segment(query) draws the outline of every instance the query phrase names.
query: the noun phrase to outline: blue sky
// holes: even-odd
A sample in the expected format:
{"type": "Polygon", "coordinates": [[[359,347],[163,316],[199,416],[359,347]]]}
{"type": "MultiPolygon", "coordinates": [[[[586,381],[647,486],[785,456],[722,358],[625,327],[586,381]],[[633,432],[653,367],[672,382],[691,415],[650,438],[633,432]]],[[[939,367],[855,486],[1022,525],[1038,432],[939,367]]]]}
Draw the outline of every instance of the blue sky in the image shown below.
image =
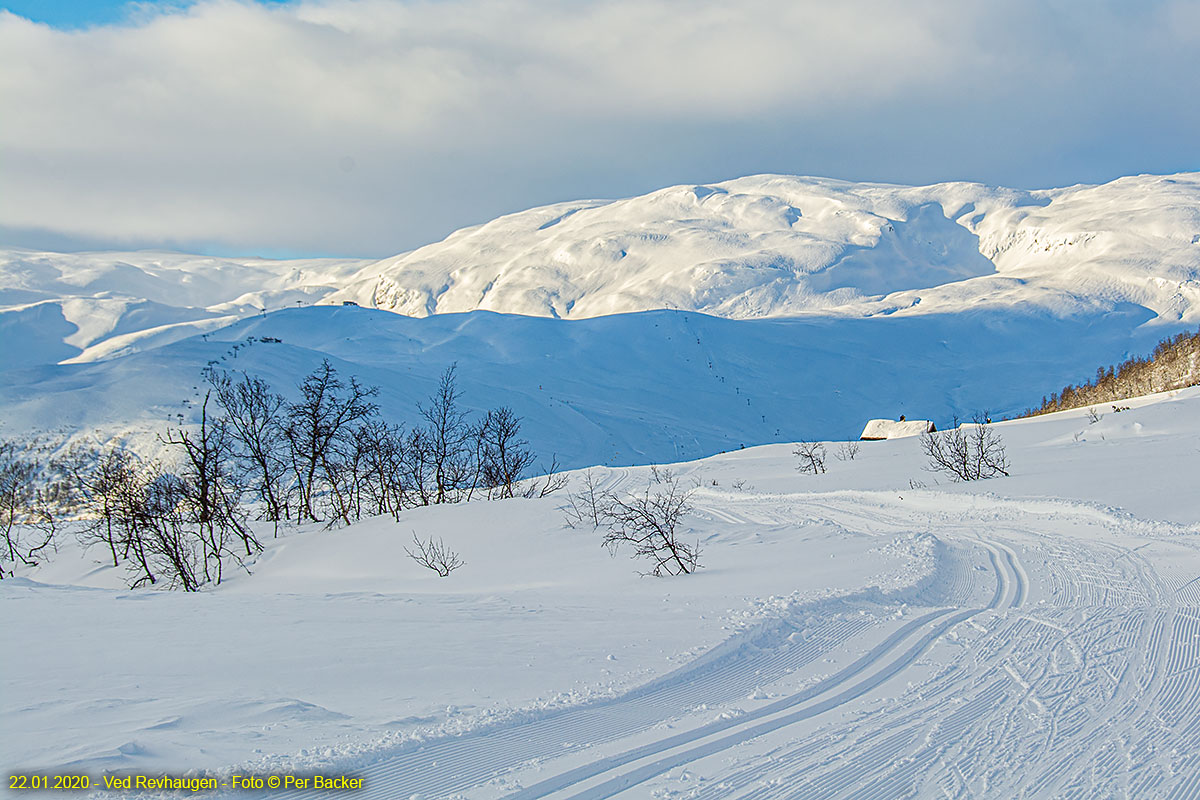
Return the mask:
{"type": "Polygon", "coordinates": [[[765,172],[915,184],[961,179],[1028,189],[1104,182],[1126,174],[1200,171],[1200,4],[1193,0],[1008,0],[910,0],[572,0],[306,0],[287,3],[219,0],[167,4],[1,0],[0,66],[0,245],[56,249],[155,247],[230,253],[385,256],[440,239],[455,229],[536,205],[582,198],[630,196],[673,184],[702,183],[765,172]]]}
{"type": "MultiPolygon", "coordinates": [[[[0,8],[34,21],[45,23],[64,30],[75,30],[92,26],[126,22],[139,10],[149,6],[167,9],[186,7],[195,0],[171,0],[167,2],[140,2],[128,0],[0,0],[0,8]]],[[[286,0],[255,0],[267,4],[288,2],[286,0]]]]}

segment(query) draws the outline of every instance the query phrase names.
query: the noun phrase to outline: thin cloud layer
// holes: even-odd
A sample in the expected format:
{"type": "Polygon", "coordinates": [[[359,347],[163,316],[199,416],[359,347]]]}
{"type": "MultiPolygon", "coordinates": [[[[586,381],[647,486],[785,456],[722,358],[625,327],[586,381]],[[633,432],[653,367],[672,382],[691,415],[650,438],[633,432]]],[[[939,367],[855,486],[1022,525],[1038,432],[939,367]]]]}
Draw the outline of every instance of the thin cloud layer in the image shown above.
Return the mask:
{"type": "Polygon", "coordinates": [[[0,11],[0,232],[24,244],[65,237],[95,243],[385,255],[439,238],[452,229],[532,205],[577,197],[627,195],[675,182],[706,181],[765,171],[908,182],[966,179],[1028,187],[1105,180],[1119,174],[1200,169],[1195,143],[1200,137],[1200,10],[1191,0],[1134,4],[1083,2],[800,1],[606,0],[554,3],[525,0],[318,0],[273,6],[216,0],[126,23],[65,33],[0,11]]]}

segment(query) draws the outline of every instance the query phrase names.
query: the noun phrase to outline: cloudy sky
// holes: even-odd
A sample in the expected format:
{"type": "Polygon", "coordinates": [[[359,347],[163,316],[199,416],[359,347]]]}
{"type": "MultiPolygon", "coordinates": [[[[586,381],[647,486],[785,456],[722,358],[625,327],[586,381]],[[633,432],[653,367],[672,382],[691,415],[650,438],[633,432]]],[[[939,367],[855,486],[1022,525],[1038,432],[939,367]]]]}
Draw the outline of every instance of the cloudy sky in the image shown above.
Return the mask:
{"type": "Polygon", "coordinates": [[[322,0],[122,2],[0,2],[0,212],[0,244],[57,249],[159,247],[219,253],[390,255],[507,212],[561,200],[635,195],[661,186],[775,172],[906,183],[970,180],[1028,188],[1102,182],[1124,174],[1200,170],[1200,0],[837,0],[322,0]]]}

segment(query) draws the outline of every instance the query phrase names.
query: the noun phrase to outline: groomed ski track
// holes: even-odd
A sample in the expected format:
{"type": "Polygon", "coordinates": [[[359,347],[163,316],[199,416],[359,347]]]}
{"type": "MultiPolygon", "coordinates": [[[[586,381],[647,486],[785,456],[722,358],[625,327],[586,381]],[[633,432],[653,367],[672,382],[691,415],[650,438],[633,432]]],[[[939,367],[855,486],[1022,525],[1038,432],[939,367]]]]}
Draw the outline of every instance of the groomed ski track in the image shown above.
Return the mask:
{"type": "MultiPolygon", "coordinates": [[[[1118,512],[1065,501],[1026,501],[919,491],[772,495],[736,494],[703,489],[696,496],[697,513],[723,525],[799,526],[815,521],[882,539],[907,532],[936,538],[936,570],[906,589],[798,602],[779,618],[740,634],[688,665],[624,695],[514,723],[391,751],[356,770],[365,779],[360,798],[480,798],[600,800],[619,797],[724,798],[1071,797],[1200,798],[1200,579],[1171,567],[1171,556],[1195,547],[1172,526],[1127,518],[1118,512]]],[[[274,797],[311,798],[321,793],[299,792],[274,797]]]]}

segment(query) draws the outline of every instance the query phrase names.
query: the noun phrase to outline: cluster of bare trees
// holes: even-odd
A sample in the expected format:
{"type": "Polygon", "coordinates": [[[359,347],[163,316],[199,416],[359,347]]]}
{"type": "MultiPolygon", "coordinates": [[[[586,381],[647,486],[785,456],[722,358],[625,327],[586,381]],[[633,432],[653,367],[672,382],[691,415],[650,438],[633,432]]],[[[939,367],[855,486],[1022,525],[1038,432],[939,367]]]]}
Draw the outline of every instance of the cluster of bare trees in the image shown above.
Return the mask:
{"type": "Polygon", "coordinates": [[[10,572],[14,565],[36,566],[52,550],[65,488],[42,453],[43,448],[36,443],[21,444],[11,441],[0,441],[0,534],[3,538],[0,548],[0,579],[10,572]]]}
{"type": "Polygon", "coordinates": [[[130,586],[161,584],[191,591],[206,583],[221,581],[224,563],[231,557],[238,561],[262,548],[246,525],[239,490],[224,463],[214,455],[223,451],[222,430],[204,418],[197,432],[170,431],[163,441],[179,447],[184,455],[177,469],[167,472],[161,464],[117,447],[104,448],[76,445],[54,459],[44,456],[52,447],[0,441],[0,528],[5,544],[0,556],[0,579],[18,565],[35,566],[57,550],[56,535],[69,519],[83,543],[101,545],[115,567],[124,563],[130,571],[130,586]]]}
{"type": "Polygon", "coordinates": [[[398,515],[408,507],[465,501],[476,497],[497,498],[547,494],[562,486],[553,462],[543,480],[528,479],[536,457],[520,433],[521,419],[507,407],[492,408],[476,420],[463,408],[454,365],[445,370],[431,398],[417,407],[422,424],[408,428],[381,418],[373,400],[379,389],[362,385],[354,377],[344,382],[327,360],[300,382],[296,402],[289,402],[258,377],[209,371],[207,377],[214,390],[232,440],[229,462],[243,484],[257,500],[262,518],[273,521],[350,523],[366,515],[398,515]]]}
{"type": "Polygon", "coordinates": [[[686,487],[671,471],[652,467],[650,482],[642,491],[620,494],[604,489],[593,471],[583,473],[581,490],[569,494],[564,510],[569,527],[591,525],[594,530],[604,530],[602,544],[612,552],[627,547],[632,547],[634,556],[650,562],[651,566],[646,574],[656,577],[668,575],[690,574],[700,567],[700,544],[684,540],[681,522],[692,511],[691,498],[697,486],[686,487]]]}
{"type": "Polygon", "coordinates": [[[70,508],[79,518],[79,534],[84,543],[101,546],[114,566],[126,565],[132,586],[159,585],[193,592],[208,583],[221,583],[227,562],[244,563],[244,559],[260,551],[262,546],[248,525],[242,489],[225,458],[231,445],[227,429],[209,417],[206,403],[198,431],[171,430],[162,440],[178,449],[181,457],[171,470],[158,460],[143,458],[128,449],[75,446],[55,465],[71,490],[70,508]]]}
{"type": "Polygon", "coordinates": [[[409,507],[484,498],[544,496],[564,485],[554,463],[541,478],[528,477],[536,457],[520,434],[520,418],[506,407],[491,409],[476,419],[463,408],[453,365],[444,372],[432,397],[417,408],[422,423],[410,429],[382,418],[373,399],[379,390],[340,376],[327,360],[301,380],[291,401],[258,377],[210,370],[197,424],[168,429],[159,439],[169,452],[164,461],[150,460],[118,446],[75,446],[56,459],[41,458],[35,448],[0,441],[0,532],[4,535],[0,579],[17,564],[36,565],[53,544],[60,521],[68,515],[79,520],[75,527],[85,544],[101,546],[114,566],[127,566],[131,586],[159,585],[193,591],[207,584],[220,583],[229,564],[241,566],[263,548],[249,521],[253,517],[275,523],[347,524],[366,515],[398,515],[409,507]]]}
{"type": "Polygon", "coordinates": [[[1118,365],[1098,369],[1094,380],[1078,386],[1068,385],[1059,392],[1043,398],[1041,405],[1035,409],[1027,409],[1023,416],[1031,416],[1115,401],[1131,397],[1177,389],[1200,384],[1200,330],[1195,333],[1183,333],[1160,341],[1149,358],[1133,357],[1118,365]]]}

